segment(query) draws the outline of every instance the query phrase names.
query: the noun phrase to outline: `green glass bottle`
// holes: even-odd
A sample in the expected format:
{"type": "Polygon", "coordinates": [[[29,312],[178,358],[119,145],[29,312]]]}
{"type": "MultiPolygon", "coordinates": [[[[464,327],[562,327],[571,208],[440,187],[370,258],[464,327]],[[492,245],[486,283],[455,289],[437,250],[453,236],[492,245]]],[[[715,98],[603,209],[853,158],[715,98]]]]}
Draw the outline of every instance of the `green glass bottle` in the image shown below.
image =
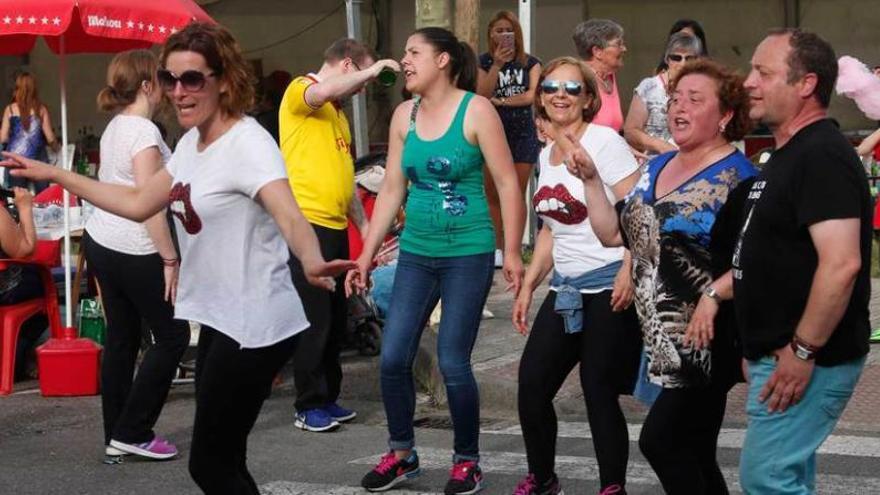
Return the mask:
{"type": "Polygon", "coordinates": [[[397,79],[397,75],[395,71],[385,66],[380,72],[377,77],[377,80],[380,85],[384,87],[391,87],[395,85],[397,79]]]}

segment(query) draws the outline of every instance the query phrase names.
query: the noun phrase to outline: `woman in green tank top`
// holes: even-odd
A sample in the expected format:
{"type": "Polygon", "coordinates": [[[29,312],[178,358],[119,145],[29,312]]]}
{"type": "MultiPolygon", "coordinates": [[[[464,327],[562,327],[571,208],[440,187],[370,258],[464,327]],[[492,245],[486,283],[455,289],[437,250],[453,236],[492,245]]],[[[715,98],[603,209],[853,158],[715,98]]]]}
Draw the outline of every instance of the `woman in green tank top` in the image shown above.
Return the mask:
{"type": "Polygon", "coordinates": [[[424,28],[415,32],[408,40],[402,64],[407,89],[417,97],[398,106],[391,121],[386,173],[358,265],[346,279],[346,291],[364,290],[375,255],[405,197],[407,221],[400,242],[400,252],[382,344],[381,376],[383,400],[388,421],[390,450],[361,483],[369,491],[382,491],[419,474],[413,427],[415,400],[412,366],[421,333],[430,314],[439,299],[444,301],[438,337],[438,360],[444,378],[454,429],[453,465],[445,494],[477,493],[483,477],[478,464],[479,396],[469,361],[494,271],[494,233],[483,187],[483,165],[487,167],[499,192],[505,229],[504,277],[517,291],[523,276],[520,248],[524,219],[524,208],[510,152],[498,114],[488,100],[473,93],[476,81],[476,59],[472,50],[444,28],[424,28]]]}

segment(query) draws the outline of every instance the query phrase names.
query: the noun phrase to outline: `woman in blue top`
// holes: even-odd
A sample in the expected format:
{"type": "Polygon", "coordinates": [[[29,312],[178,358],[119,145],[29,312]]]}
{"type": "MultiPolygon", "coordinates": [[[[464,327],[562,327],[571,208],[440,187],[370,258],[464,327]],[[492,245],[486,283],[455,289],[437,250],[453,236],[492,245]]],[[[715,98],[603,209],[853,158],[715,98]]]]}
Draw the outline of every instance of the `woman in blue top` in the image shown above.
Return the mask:
{"type": "MultiPolygon", "coordinates": [[[[51,123],[50,115],[45,105],[40,101],[37,90],[35,78],[29,72],[23,72],[17,76],[13,100],[4,110],[0,130],[0,143],[6,144],[6,150],[33,159],[46,159],[46,145],[57,150],[58,144],[51,123]]],[[[29,180],[7,176],[6,186],[27,187],[29,180]]],[[[38,191],[44,189],[48,183],[37,183],[38,191]]]]}
{"type": "MultiPolygon", "coordinates": [[[[513,158],[521,195],[525,192],[532,169],[537,160],[540,149],[532,109],[539,76],[541,72],[541,64],[538,59],[525,52],[521,27],[515,15],[508,11],[498,11],[489,23],[487,36],[488,50],[479,57],[477,93],[489,99],[498,111],[513,158]]],[[[496,266],[502,266],[501,249],[503,245],[503,232],[498,195],[491,177],[486,176],[486,189],[490,210],[495,228],[496,266]]]]}
{"type": "Polygon", "coordinates": [[[392,301],[383,335],[381,366],[382,393],[388,422],[390,450],[361,482],[368,491],[384,491],[419,474],[413,426],[415,399],[412,367],[421,333],[438,299],[442,299],[443,308],[438,335],[438,359],[446,388],[454,429],[453,468],[444,493],[451,494],[477,493],[483,477],[479,467],[479,394],[469,361],[493,275],[494,236],[483,189],[484,163],[502,197],[502,214],[506,223],[504,273],[508,281],[518,289],[523,273],[520,251],[524,212],[501,122],[488,99],[473,94],[477,70],[472,50],[444,28],[422,28],[409,37],[402,65],[407,89],[416,97],[398,106],[391,121],[386,175],[376,203],[363,251],[346,280],[347,291],[364,289],[374,257],[402,203],[406,197],[406,225],[400,240],[400,252],[392,292],[392,301]]]}
{"type": "Polygon", "coordinates": [[[730,142],[743,138],[752,123],[748,117],[749,99],[742,86],[743,78],[713,61],[703,60],[687,63],[671,83],[667,121],[679,150],[660,155],[650,162],[646,173],[624,202],[618,205],[620,215],[601,192],[602,185],[591,157],[572,140],[568,167],[583,179],[594,232],[605,246],[625,245],[632,251],[636,306],[649,359],[649,379],[664,388],[646,418],[638,444],[658,476],[667,494],[724,494],[729,492],[716,459],[717,438],[726,408],[726,394],[739,377],[739,360],[735,347],[731,314],[722,299],[732,299],[731,257],[742,201],[756,169],[730,142]]]}

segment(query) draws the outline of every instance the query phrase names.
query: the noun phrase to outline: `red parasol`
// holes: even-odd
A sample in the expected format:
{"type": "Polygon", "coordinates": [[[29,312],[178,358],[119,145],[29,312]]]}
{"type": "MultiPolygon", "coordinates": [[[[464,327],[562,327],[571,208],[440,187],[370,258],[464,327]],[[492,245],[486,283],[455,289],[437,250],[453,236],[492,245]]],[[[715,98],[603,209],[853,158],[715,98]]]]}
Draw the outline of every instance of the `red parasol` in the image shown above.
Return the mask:
{"type": "MultiPolygon", "coordinates": [[[[65,77],[65,55],[73,53],[110,53],[146,47],[163,42],[171,35],[193,21],[214,22],[193,0],[0,0],[0,55],[26,54],[32,49],[38,37],[43,37],[52,51],[60,56],[61,113],[62,133],[62,163],[66,168],[70,163],[67,147],[68,138],[65,77]]],[[[70,252],[68,194],[66,189],[63,203],[65,211],[65,249],[66,327],[72,327],[69,257],[70,252]]]]}
{"type": "Polygon", "coordinates": [[[29,52],[33,47],[37,37],[44,37],[55,54],[90,53],[111,53],[163,43],[167,37],[194,20],[212,22],[211,18],[192,0],[164,0],[158,1],[126,0],[0,0],[0,54],[20,54],[29,52]],[[62,35],[64,43],[63,52],[61,45],[62,35]]]}

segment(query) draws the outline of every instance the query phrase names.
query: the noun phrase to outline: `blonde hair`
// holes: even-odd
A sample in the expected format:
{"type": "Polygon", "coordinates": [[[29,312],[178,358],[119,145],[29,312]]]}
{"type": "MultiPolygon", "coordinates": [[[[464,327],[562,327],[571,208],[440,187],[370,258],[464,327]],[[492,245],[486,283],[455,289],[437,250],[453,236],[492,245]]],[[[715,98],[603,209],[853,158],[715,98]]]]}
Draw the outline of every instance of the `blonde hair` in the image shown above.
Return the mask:
{"type": "Polygon", "coordinates": [[[585,122],[591,122],[601,108],[601,98],[598,92],[598,85],[593,71],[582,61],[576,58],[569,56],[562,56],[554,59],[544,66],[540,75],[538,82],[538,91],[535,92],[534,105],[535,113],[540,117],[548,120],[548,116],[541,101],[541,92],[540,87],[547,75],[563,65],[571,65],[576,67],[580,72],[584,82],[584,91],[588,92],[591,97],[590,104],[583,111],[582,115],[585,122]]]}
{"type": "Polygon", "coordinates": [[[30,124],[30,119],[32,115],[39,116],[43,106],[39,98],[35,78],[30,72],[22,72],[16,78],[13,100],[18,106],[22,124],[26,129],[30,124]]]}
{"type": "Polygon", "coordinates": [[[490,55],[494,54],[498,44],[492,35],[492,31],[495,24],[503,19],[507,21],[513,26],[515,45],[515,50],[514,59],[522,65],[526,64],[526,54],[524,50],[524,43],[522,29],[520,24],[516,15],[509,11],[498,11],[489,22],[487,30],[488,51],[490,55]]]}
{"type": "MultiPolygon", "coordinates": [[[[144,82],[152,82],[156,87],[156,74],[158,67],[158,61],[155,55],[147,50],[130,50],[116,55],[108,66],[106,79],[107,85],[98,93],[97,102],[99,110],[106,112],[118,112],[136,101],[138,93],[144,82]]],[[[159,91],[158,86],[153,89],[159,91]]]]}
{"type": "Polygon", "coordinates": [[[219,103],[221,111],[229,116],[240,116],[254,106],[256,81],[249,64],[245,61],[238,43],[229,31],[219,25],[199,22],[195,22],[169,37],[164,45],[161,56],[161,62],[163,66],[167,63],[168,56],[173,52],[188,51],[194,52],[203,56],[207,64],[214,72],[217,80],[227,83],[228,90],[220,94],[219,103]]]}

